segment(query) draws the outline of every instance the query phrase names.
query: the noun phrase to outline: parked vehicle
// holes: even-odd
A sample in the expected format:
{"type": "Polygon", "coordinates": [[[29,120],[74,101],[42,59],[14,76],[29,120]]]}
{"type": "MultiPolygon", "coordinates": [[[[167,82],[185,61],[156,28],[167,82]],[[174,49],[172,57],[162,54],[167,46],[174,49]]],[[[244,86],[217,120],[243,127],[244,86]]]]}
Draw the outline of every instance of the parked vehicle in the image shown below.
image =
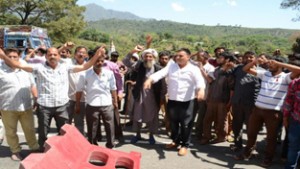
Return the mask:
{"type": "Polygon", "coordinates": [[[0,25],[0,48],[17,48],[22,51],[29,47],[34,48],[34,49],[40,47],[40,46],[44,46],[48,48],[51,47],[51,41],[47,34],[47,30],[46,29],[34,26],[22,25],[11,25],[13,26],[5,25],[0,25]]]}

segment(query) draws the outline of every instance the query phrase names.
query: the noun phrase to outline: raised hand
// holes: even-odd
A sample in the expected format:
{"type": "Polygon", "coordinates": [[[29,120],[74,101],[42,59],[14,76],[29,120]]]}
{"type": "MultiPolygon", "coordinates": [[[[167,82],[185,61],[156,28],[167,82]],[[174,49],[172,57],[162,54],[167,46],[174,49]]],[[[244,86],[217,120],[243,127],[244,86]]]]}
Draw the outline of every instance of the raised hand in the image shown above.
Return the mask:
{"type": "Polygon", "coordinates": [[[147,35],[146,38],[146,47],[147,49],[151,47],[150,46],[152,42],[153,39],[151,35],[147,35]]]}
{"type": "Polygon", "coordinates": [[[105,50],[105,45],[104,45],[100,47],[96,52],[94,56],[98,57],[105,56],[106,48],[105,50]]]}
{"type": "Polygon", "coordinates": [[[72,42],[68,42],[64,44],[64,47],[68,49],[70,49],[74,47],[76,45],[72,42]]]}
{"type": "Polygon", "coordinates": [[[136,53],[140,52],[144,50],[144,46],[140,45],[139,45],[135,46],[135,47],[132,52],[132,53],[136,53]]]}

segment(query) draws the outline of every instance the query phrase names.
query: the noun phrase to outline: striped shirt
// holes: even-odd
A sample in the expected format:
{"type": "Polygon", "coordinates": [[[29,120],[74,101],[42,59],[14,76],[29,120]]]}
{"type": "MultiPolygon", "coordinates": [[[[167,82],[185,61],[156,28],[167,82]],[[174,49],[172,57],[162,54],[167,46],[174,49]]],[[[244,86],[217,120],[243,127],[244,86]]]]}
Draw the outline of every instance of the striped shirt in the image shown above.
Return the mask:
{"type": "Polygon", "coordinates": [[[35,73],[37,83],[38,97],[37,102],[41,105],[47,107],[57,107],[65,105],[69,100],[68,93],[69,86],[68,75],[69,72],[72,72],[74,66],[65,64],[62,64],[58,63],[57,67],[54,69],[48,66],[47,62],[44,64],[32,64],[33,70],[34,75],[35,73]]]}
{"type": "Polygon", "coordinates": [[[271,72],[267,71],[257,71],[257,77],[262,80],[261,81],[261,87],[255,104],[257,107],[267,109],[280,111],[287,93],[288,86],[289,84],[292,80],[290,77],[290,73],[286,73],[282,72],[276,76],[272,76],[271,72]]]}
{"type": "Polygon", "coordinates": [[[31,99],[31,87],[35,85],[32,75],[22,70],[18,69],[13,70],[8,66],[4,63],[2,63],[0,67],[0,110],[11,111],[23,111],[28,110],[32,108],[31,99]]]}

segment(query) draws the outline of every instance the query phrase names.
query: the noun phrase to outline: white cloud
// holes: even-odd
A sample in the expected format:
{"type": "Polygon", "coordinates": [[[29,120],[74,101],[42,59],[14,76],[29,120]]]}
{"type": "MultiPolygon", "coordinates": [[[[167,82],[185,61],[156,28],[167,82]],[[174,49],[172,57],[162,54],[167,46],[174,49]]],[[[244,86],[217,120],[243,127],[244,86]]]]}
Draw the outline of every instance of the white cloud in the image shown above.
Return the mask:
{"type": "Polygon", "coordinates": [[[171,5],[173,9],[174,10],[178,12],[186,11],[185,10],[185,8],[179,4],[174,2],[174,3],[171,4],[171,5]]]}
{"type": "Polygon", "coordinates": [[[236,0],[227,0],[227,4],[229,4],[231,6],[237,6],[237,4],[236,0]]]}

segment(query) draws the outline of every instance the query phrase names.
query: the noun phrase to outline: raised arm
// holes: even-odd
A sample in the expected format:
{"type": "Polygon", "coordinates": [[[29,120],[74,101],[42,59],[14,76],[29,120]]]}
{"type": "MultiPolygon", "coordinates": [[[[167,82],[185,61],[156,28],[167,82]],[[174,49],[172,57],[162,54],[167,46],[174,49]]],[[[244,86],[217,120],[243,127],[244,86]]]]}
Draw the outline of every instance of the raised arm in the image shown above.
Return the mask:
{"type": "Polygon", "coordinates": [[[133,54],[141,52],[144,48],[143,46],[139,45],[137,45],[133,50],[128,53],[122,61],[124,65],[131,69],[135,70],[138,66],[140,64],[139,61],[140,63],[139,59],[136,63],[132,63],[130,60],[133,54]]]}
{"type": "Polygon", "coordinates": [[[105,55],[105,46],[101,46],[96,52],[94,56],[89,61],[82,65],[78,65],[74,66],[73,71],[74,72],[78,72],[86,70],[93,66],[98,59],[98,58],[106,56],[105,55]]]}
{"type": "Polygon", "coordinates": [[[168,72],[169,72],[169,68],[172,66],[170,65],[171,66],[167,66],[151,75],[150,76],[144,83],[144,89],[150,89],[152,85],[152,84],[157,82],[161,79],[167,76],[168,72]]]}
{"type": "Polygon", "coordinates": [[[257,73],[256,69],[254,69],[252,68],[256,65],[257,61],[258,60],[255,60],[247,64],[243,67],[243,71],[244,71],[255,76],[257,75],[257,73]]]}
{"type": "Polygon", "coordinates": [[[10,67],[13,67],[21,69],[28,72],[32,72],[33,71],[33,67],[27,64],[23,64],[20,62],[18,62],[14,61],[7,56],[1,48],[0,49],[0,58],[4,60],[10,67]]]}
{"type": "Polygon", "coordinates": [[[257,76],[256,65],[259,65],[264,64],[270,62],[270,60],[269,60],[264,57],[257,57],[255,60],[249,63],[243,67],[243,71],[244,71],[255,76],[257,76]]]}
{"type": "Polygon", "coordinates": [[[59,48],[58,51],[60,54],[63,50],[67,49],[71,49],[76,45],[72,42],[67,42],[59,48]]]}
{"type": "Polygon", "coordinates": [[[280,66],[280,67],[288,69],[291,73],[291,76],[290,74],[291,79],[295,79],[295,78],[299,77],[300,73],[300,67],[293,65],[280,62],[274,60],[270,60],[269,64],[274,64],[280,66]]]}
{"type": "Polygon", "coordinates": [[[31,57],[34,56],[34,55],[37,50],[35,49],[33,50],[25,56],[24,60],[27,62],[29,62],[31,57]]]}
{"type": "Polygon", "coordinates": [[[149,49],[151,45],[152,41],[152,39],[153,39],[151,35],[147,35],[146,38],[146,49],[149,49]]]}

